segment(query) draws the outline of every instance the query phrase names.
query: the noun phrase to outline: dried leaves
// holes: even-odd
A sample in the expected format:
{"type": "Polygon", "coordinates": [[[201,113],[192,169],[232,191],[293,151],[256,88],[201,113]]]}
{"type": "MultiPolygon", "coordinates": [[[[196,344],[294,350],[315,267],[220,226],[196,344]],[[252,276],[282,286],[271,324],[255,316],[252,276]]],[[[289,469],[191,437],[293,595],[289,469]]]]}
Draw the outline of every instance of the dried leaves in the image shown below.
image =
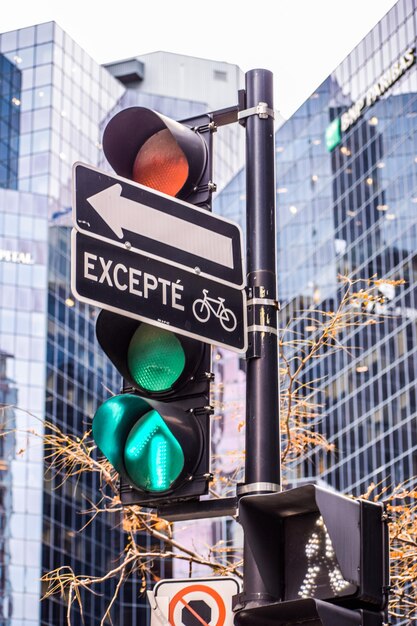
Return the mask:
{"type": "MultiPolygon", "coordinates": [[[[76,479],[85,472],[96,472],[100,478],[101,491],[98,503],[90,503],[89,520],[102,513],[122,515],[122,527],[126,534],[126,547],[115,568],[98,577],[78,576],[68,567],[62,567],[45,574],[43,581],[48,585],[45,598],[58,593],[67,601],[67,625],[71,625],[71,608],[77,603],[82,613],[82,591],[97,593],[101,585],[110,579],[114,579],[114,593],[100,624],[111,621],[110,613],[120,589],[127,577],[134,573],[142,579],[142,590],[146,590],[147,576],[157,559],[176,559],[188,561],[191,573],[193,565],[204,565],[216,574],[230,574],[241,576],[241,556],[235,548],[222,542],[209,546],[203,555],[176,541],[172,524],[136,506],[122,508],[117,492],[117,476],[108,462],[95,459],[95,446],[88,431],[81,437],[64,434],[56,425],[48,424],[44,437],[46,456],[52,472],[59,474],[61,485],[69,479],[76,479]],[[144,547],[136,540],[145,531],[153,540],[151,549],[144,547]]],[[[339,349],[348,352],[356,349],[345,344],[346,334],[357,327],[379,323],[376,314],[389,314],[386,304],[397,286],[403,284],[402,280],[384,281],[374,277],[366,281],[355,281],[340,277],[344,292],[335,311],[319,310],[314,303],[305,310],[296,312],[280,333],[280,416],[283,444],[281,458],[283,466],[303,457],[309,450],[319,447],[330,452],[332,447],[318,429],[323,410],[316,402],[316,392],[321,380],[310,380],[304,373],[314,360],[339,349]]],[[[378,491],[372,484],[364,497],[384,500],[387,512],[390,516],[391,574],[392,590],[390,608],[391,615],[404,618],[410,626],[417,619],[417,506],[415,502],[416,491],[410,487],[402,486],[378,491]]],[[[213,497],[224,492],[225,488],[233,489],[244,462],[244,452],[236,450],[232,453],[241,458],[233,475],[225,475],[217,471],[212,490],[213,497]]],[[[244,429],[244,415],[236,415],[237,433],[244,429]]],[[[219,412],[229,408],[217,407],[219,412]]]]}
{"type": "Polygon", "coordinates": [[[367,499],[383,502],[389,521],[390,549],[390,589],[389,613],[391,617],[400,619],[408,626],[416,625],[417,615],[417,491],[415,486],[405,484],[382,488],[372,484],[364,496],[367,499]]]}

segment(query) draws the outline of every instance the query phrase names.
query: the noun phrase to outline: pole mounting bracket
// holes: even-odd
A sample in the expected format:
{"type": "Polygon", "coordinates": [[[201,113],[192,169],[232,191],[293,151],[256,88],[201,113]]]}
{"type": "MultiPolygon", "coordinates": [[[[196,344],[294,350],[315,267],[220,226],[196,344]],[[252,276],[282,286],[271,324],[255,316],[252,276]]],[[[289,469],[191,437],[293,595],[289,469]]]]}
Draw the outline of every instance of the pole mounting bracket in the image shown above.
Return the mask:
{"type": "Polygon", "coordinates": [[[275,493],[281,491],[281,485],[277,483],[267,482],[255,482],[257,483],[241,484],[237,484],[237,495],[241,496],[249,494],[270,492],[275,493]]]}
{"type": "Polygon", "coordinates": [[[275,116],[274,111],[268,107],[267,103],[263,102],[259,102],[257,106],[242,110],[238,112],[238,121],[254,115],[258,115],[260,119],[266,119],[270,116],[273,120],[275,116]]]}

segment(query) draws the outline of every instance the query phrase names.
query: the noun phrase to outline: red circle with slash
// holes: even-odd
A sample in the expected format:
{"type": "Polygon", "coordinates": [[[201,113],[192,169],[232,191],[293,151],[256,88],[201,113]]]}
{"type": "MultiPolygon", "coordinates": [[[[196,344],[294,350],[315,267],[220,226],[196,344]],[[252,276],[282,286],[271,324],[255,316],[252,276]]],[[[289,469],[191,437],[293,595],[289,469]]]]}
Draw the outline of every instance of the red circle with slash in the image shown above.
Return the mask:
{"type": "Polygon", "coordinates": [[[200,584],[194,584],[186,587],[178,591],[172,599],[169,606],[169,622],[171,626],[175,626],[174,617],[174,613],[175,609],[179,603],[183,604],[196,618],[200,622],[202,626],[211,626],[208,624],[192,609],[184,598],[187,595],[193,592],[198,592],[209,595],[215,602],[218,608],[219,615],[216,623],[212,625],[213,626],[223,626],[226,615],[226,608],[223,600],[219,593],[210,587],[200,584]]]}

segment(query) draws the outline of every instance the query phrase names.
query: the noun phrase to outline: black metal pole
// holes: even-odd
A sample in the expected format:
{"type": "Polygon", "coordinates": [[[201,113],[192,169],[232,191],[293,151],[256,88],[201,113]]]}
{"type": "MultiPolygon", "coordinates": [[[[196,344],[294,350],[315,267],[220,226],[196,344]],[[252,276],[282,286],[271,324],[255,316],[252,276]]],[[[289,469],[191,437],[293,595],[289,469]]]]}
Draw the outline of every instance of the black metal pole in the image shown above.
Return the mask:
{"type": "MultiPolygon", "coordinates": [[[[245,484],[240,486],[238,493],[239,498],[247,494],[274,492],[281,490],[278,359],[276,247],[275,210],[275,153],[273,107],[273,75],[268,70],[256,69],[246,73],[246,110],[244,114],[246,126],[246,182],[247,204],[247,263],[249,347],[247,355],[246,428],[245,484]]],[[[246,540],[244,550],[244,588],[239,600],[240,607],[256,606],[274,599],[267,593],[246,540]]]]}

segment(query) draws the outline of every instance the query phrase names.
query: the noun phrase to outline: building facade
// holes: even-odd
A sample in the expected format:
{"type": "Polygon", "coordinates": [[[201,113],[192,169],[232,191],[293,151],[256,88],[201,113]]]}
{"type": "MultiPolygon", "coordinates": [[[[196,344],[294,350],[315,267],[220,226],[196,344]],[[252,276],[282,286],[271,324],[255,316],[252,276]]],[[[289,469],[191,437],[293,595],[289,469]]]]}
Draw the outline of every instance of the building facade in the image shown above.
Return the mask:
{"type": "MultiPolygon", "coordinates": [[[[416,2],[400,0],[280,130],[276,137],[277,158],[280,292],[285,305],[281,317],[283,326],[297,312],[322,309],[332,311],[339,304],[343,290],[339,276],[368,281],[359,283],[356,289],[373,287],[379,301],[365,305],[361,325],[344,330],[339,339],[345,348],[310,364],[304,374],[306,380],[320,380],[311,399],[323,408],[323,421],[317,426],[334,446],[332,453],[312,452],[305,461],[294,467],[293,480],[317,476],[340,491],[357,495],[365,493],[371,482],[386,487],[404,482],[416,475],[417,446],[415,385],[416,381],[416,253],[417,127],[416,2]],[[396,281],[387,284],[375,282],[382,279],[396,281]]],[[[307,338],[320,331],[301,319],[298,326],[307,338]]]]}
{"type": "MultiPolygon", "coordinates": [[[[344,348],[309,362],[301,382],[315,381],[315,390],[308,398],[320,409],[317,427],[334,447],[333,452],[311,451],[304,460],[294,464],[287,473],[288,484],[319,480],[345,493],[363,494],[372,482],[384,487],[410,480],[417,473],[416,378],[417,293],[416,289],[417,181],[417,6],[415,0],[400,0],[291,117],[277,129],[275,138],[277,195],[278,290],[281,307],[279,323],[283,333],[286,327],[308,342],[319,334],[319,311],[334,311],[342,299],[343,289],[339,276],[371,281],[379,300],[362,308],[367,323],[345,330],[337,339],[344,348]],[[374,283],[386,278],[392,283],[374,283]]],[[[244,224],[245,182],[241,171],[220,196],[217,208],[222,214],[244,224]]],[[[356,289],[368,287],[364,281],[356,289]]]]}
{"type": "Polygon", "coordinates": [[[0,186],[12,189],[16,187],[17,183],[20,124],[19,107],[21,88],[21,72],[18,67],[7,59],[5,55],[0,55],[0,74],[2,78],[0,84],[0,186]]]}
{"type": "MultiPolygon", "coordinates": [[[[119,392],[121,380],[94,340],[96,310],[75,300],[70,288],[70,253],[72,164],[77,161],[109,169],[102,156],[101,137],[106,121],[122,107],[140,105],[180,119],[228,105],[229,93],[241,88],[242,75],[227,64],[169,56],[170,77],[180,77],[183,65],[187,62],[186,97],[174,96],[163,74],[153,77],[154,67],[144,58],[127,60],[133,68],[133,80],[127,80],[124,70],[100,66],[56,24],[52,22],[0,34],[0,405],[2,430],[12,431],[0,449],[0,620],[3,626],[49,626],[66,623],[66,599],[57,597],[39,602],[48,587],[40,582],[42,574],[61,566],[71,567],[76,573],[100,575],[112,568],[124,548],[124,537],[117,520],[98,516],[86,528],[88,503],[97,499],[98,485],[95,479],[87,476],[61,485],[62,480],[49,468],[41,437],[49,422],[71,435],[79,435],[91,426],[91,419],[97,407],[113,392],[119,392]],[[188,88],[201,72],[207,79],[204,90],[188,88]],[[215,89],[218,72],[222,73],[223,90],[215,89]]],[[[124,588],[115,609],[119,626],[143,625],[148,610],[135,577],[124,588]]],[[[115,589],[110,583],[101,595],[86,594],[83,598],[85,623],[99,624],[115,589]]],[[[234,164],[241,160],[234,135],[220,138],[220,154],[234,154],[234,164]]],[[[171,565],[161,565],[156,575],[170,577],[171,565]]],[[[222,172],[220,184],[227,183],[227,173],[222,172]]],[[[82,619],[75,608],[75,624],[82,619]]],[[[141,538],[149,549],[149,539],[141,538]]]]}
{"type": "MultiPolygon", "coordinates": [[[[234,105],[244,78],[236,66],[164,53],[155,53],[99,66],[57,24],[50,22],[0,35],[0,404],[2,429],[13,431],[0,450],[0,621],[6,626],[48,626],[65,623],[65,604],[59,597],[38,603],[43,591],[40,575],[64,564],[79,572],[101,575],[123,549],[124,538],[111,519],[94,520],[83,533],[78,532],[86,523],[84,494],[94,496],[98,484],[86,478],[57,489],[59,480],[46,466],[41,438],[46,419],[73,435],[88,429],[96,407],[120,387],[120,380],[95,343],[95,310],[75,300],[70,290],[71,168],[76,160],[107,169],[101,149],[102,132],[107,120],[123,107],[140,105],[179,119],[234,105]]],[[[288,482],[319,480],[347,493],[362,494],[371,481],[386,484],[399,483],[417,474],[416,402],[416,340],[417,126],[416,0],[401,0],[276,133],[278,256],[278,281],[282,328],[293,319],[307,339],[315,334],[314,324],[303,323],[301,311],[332,310],[341,299],[340,273],[364,279],[376,276],[404,282],[381,288],[381,303],[367,311],[377,323],[354,329],[340,338],[352,353],[342,350],[313,363],[305,373],[305,379],[319,381],[312,399],[324,408],[318,426],[334,446],[333,453],[310,452],[307,458],[289,468],[288,482]]],[[[218,451],[224,456],[233,449],[222,469],[227,475],[238,477],[243,443],[244,363],[226,351],[216,350],[214,368],[222,382],[215,392],[219,415],[213,429],[218,451]]],[[[215,178],[220,190],[213,209],[245,227],[245,172],[234,174],[242,163],[244,130],[234,125],[217,132],[215,178]]],[[[124,589],[117,610],[119,626],[144,624],[146,608],[135,578],[124,589]]],[[[85,596],[85,623],[98,624],[114,591],[109,585],[102,596],[85,596]]],[[[204,543],[233,539],[233,531],[223,519],[200,534],[204,543]]],[[[160,566],[159,576],[170,576],[170,565],[160,566]]]]}

